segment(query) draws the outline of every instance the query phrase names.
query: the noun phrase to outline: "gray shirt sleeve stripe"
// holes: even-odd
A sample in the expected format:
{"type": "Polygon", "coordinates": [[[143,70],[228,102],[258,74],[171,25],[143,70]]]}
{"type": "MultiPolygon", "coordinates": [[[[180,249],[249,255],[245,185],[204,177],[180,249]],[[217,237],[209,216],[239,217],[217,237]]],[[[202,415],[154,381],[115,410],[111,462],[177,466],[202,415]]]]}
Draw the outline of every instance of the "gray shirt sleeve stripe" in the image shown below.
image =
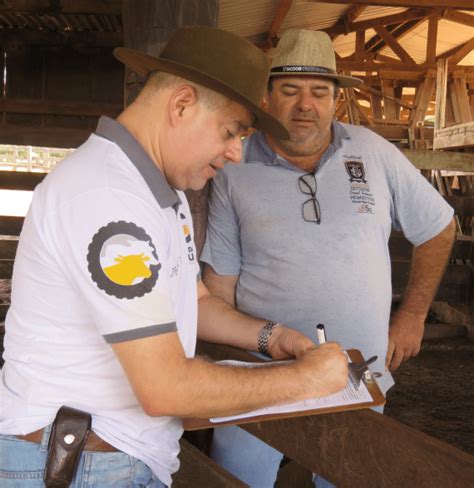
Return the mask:
{"type": "Polygon", "coordinates": [[[171,322],[162,324],[149,326],[141,328],[118,332],[117,333],[107,334],[103,336],[107,343],[111,344],[123,342],[149,337],[166,333],[178,331],[177,330],[176,322],[171,322]]]}

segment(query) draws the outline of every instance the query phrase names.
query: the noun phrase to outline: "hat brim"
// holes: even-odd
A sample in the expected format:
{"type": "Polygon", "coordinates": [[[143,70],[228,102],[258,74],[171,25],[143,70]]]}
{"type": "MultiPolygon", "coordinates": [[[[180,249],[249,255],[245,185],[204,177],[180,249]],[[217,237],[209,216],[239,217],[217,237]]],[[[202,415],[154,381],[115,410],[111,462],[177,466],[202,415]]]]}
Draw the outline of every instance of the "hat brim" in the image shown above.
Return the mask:
{"type": "Polygon", "coordinates": [[[337,80],[340,88],[346,88],[355,87],[360,85],[364,83],[363,80],[355,77],[342,75],[321,73],[309,72],[283,72],[273,71],[270,73],[270,77],[293,76],[298,76],[296,77],[305,76],[311,76],[321,78],[327,78],[337,80]]]}
{"type": "Polygon", "coordinates": [[[205,73],[198,71],[192,67],[162,58],[157,58],[135,50],[120,47],[114,49],[113,53],[115,57],[133,71],[144,77],[155,71],[164,71],[181,77],[213,90],[242,105],[246,108],[254,115],[254,119],[251,125],[256,128],[278,139],[290,139],[290,135],[287,130],[277,119],[266,112],[252,101],[225,83],[205,73]]]}

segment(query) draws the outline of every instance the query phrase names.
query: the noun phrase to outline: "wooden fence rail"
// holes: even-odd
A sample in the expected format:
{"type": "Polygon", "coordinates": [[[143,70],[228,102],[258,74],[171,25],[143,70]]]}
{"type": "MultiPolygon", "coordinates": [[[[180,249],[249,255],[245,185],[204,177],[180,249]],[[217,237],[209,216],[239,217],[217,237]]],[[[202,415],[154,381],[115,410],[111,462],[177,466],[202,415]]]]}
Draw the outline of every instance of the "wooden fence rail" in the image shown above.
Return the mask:
{"type": "MultiPolygon", "coordinates": [[[[279,450],[302,466],[321,475],[341,488],[389,488],[407,487],[426,488],[472,488],[474,484],[474,457],[460,450],[387,417],[369,410],[354,411],[245,424],[240,427],[279,450]]],[[[198,353],[217,360],[232,359],[255,361],[255,357],[246,352],[229,347],[199,342],[198,353]]]]}

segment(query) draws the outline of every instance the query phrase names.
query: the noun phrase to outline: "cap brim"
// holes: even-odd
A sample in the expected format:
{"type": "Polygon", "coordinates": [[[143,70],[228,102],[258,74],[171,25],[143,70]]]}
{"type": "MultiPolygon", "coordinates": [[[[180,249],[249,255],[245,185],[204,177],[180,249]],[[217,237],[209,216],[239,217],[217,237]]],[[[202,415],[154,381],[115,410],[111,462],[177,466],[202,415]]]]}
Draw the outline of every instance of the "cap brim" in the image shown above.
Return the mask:
{"type": "Polygon", "coordinates": [[[361,79],[351,76],[328,74],[323,73],[305,72],[281,72],[275,71],[270,73],[270,77],[293,76],[312,76],[320,78],[327,78],[337,80],[339,84],[339,87],[344,88],[357,87],[365,82],[361,79]]]}
{"type": "Polygon", "coordinates": [[[290,135],[287,130],[277,119],[266,112],[246,97],[220,80],[214,78],[191,67],[176,62],[161,58],[157,58],[135,50],[120,47],[114,49],[113,53],[115,57],[133,71],[145,77],[152,72],[157,71],[163,71],[173,74],[211,89],[242,105],[250,111],[254,116],[254,120],[252,126],[269,134],[278,139],[290,139],[290,135]]]}

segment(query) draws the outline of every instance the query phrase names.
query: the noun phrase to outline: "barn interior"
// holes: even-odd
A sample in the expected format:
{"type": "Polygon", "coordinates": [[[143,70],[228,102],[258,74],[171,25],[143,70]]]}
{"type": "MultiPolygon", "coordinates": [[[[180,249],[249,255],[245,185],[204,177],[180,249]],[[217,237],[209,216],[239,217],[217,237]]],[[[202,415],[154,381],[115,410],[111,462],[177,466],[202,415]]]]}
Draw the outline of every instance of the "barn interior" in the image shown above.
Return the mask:
{"type": "MultiPolygon", "coordinates": [[[[0,0],[0,190],[31,192],[65,155],[84,142],[94,130],[101,115],[116,117],[133,98],[145,80],[125,69],[111,54],[115,47],[124,46],[157,54],[177,27],[185,25],[207,25],[221,28],[248,38],[271,57],[282,33],[295,27],[328,32],[333,42],[339,72],[361,78],[365,83],[357,88],[345,88],[336,111],[337,120],[367,127],[396,145],[455,209],[456,238],[447,268],[430,311],[421,354],[401,367],[396,376],[398,383],[389,394],[384,419],[374,419],[369,412],[349,412],[334,420],[330,415],[317,418],[250,424],[246,429],[283,451],[290,460],[280,471],[278,486],[309,486],[310,472],[325,464],[330,479],[343,479],[350,471],[356,483],[348,486],[400,486],[416,474],[417,486],[472,486],[474,471],[474,445],[472,369],[474,360],[474,6],[471,0],[354,0],[350,2],[301,0],[136,0],[0,0]],[[358,438],[353,448],[337,446],[333,438],[341,423],[358,438]],[[308,449],[307,437],[325,438],[333,450],[332,455],[308,449]],[[375,438],[383,438],[377,459],[368,452],[375,438]],[[406,451],[406,442],[414,447],[406,451]]],[[[24,216],[13,213],[0,216],[0,336],[10,301],[11,279],[15,254],[24,216]]],[[[203,480],[197,486],[242,486],[219,470],[197,448],[183,440],[182,465],[174,486],[189,486],[190,478],[203,480]]],[[[409,275],[412,246],[399,232],[393,232],[390,241],[394,309],[401,300],[409,275]]],[[[201,248],[204,239],[208,189],[188,193],[195,221],[197,248],[201,248]]],[[[211,350],[203,344],[205,352],[216,357],[233,353],[211,350]]],[[[13,198],[11,193],[2,193],[2,199],[13,198]]]]}

